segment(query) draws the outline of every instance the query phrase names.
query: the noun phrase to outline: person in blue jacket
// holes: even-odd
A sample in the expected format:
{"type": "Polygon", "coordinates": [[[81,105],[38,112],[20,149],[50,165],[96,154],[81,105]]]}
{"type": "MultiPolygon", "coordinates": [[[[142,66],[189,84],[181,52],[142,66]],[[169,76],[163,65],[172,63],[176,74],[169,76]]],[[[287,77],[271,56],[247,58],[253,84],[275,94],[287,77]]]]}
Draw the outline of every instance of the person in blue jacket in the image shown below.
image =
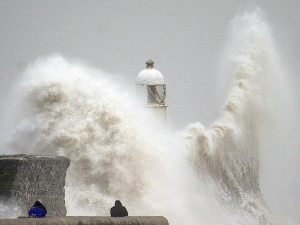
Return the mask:
{"type": "Polygon", "coordinates": [[[46,208],[41,202],[37,201],[36,201],[32,207],[28,212],[29,217],[40,218],[46,216],[47,212],[46,208]]]}

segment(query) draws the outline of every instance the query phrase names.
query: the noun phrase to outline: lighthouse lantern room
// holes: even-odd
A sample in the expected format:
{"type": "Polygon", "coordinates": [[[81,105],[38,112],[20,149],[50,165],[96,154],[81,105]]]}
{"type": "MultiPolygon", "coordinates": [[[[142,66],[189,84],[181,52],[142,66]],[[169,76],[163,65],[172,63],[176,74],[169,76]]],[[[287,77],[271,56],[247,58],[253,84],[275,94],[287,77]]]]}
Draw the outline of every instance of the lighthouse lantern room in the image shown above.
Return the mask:
{"type": "Polygon", "coordinates": [[[136,80],[137,92],[138,96],[141,100],[142,105],[147,108],[153,112],[155,117],[166,126],[167,125],[166,110],[167,104],[165,103],[166,91],[166,87],[165,83],[164,78],[160,71],[156,70],[154,67],[154,63],[151,59],[146,62],[146,68],[139,73],[136,80]]]}

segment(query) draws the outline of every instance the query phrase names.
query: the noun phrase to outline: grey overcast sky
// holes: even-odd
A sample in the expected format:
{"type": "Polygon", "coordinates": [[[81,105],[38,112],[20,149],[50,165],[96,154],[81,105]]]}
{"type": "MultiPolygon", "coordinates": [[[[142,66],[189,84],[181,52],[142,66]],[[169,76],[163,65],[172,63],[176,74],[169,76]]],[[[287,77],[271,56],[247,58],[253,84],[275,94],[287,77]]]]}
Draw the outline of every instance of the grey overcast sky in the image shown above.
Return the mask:
{"type": "Polygon", "coordinates": [[[122,76],[134,88],[135,77],[145,66],[146,60],[151,59],[155,62],[155,67],[163,73],[167,86],[167,93],[168,113],[172,126],[181,129],[190,123],[198,121],[208,125],[217,118],[221,105],[217,97],[217,76],[221,53],[226,46],[230,20],[247,10],[251,10],[258,6],[262,9],[268,22],[273,29],[275,40],[285,66],[291,75],[296,77],[300,68],[299,34],[300,30],[300,1],[294,0],[272,0],[250,1],[233,0],[199,1],[173,1],[153,0],[149,1],[127,0],[100,0],[96,1],[78,0],[67,1],[55,0],[29,0],[25,1],[9,0],[0,0],[0,72],[1,78],[0,103],[3,107],[9,89],[26,65],[33,62],[40,56],[46,57],[50,55],[59,53],[68,60],[79,60],[116,76],[122,76]]]}

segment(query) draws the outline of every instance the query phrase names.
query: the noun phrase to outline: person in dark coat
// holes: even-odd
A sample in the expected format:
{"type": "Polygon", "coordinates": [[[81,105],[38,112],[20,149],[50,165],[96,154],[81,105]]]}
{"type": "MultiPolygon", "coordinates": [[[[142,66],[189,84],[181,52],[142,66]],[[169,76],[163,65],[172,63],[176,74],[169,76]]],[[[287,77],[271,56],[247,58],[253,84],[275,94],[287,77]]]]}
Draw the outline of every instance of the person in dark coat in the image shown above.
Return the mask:
{"type": "Polygon", "coordinates": [[[37,201],[36,201],[32,207],[28,212],[29,217],[40,218],[46,216],[47,212],[46,208],[41,202],[37,201]]]}
{"type": "Polygon", "coordinates": [[[115,201],[115,206],[113,206],[110,210],[111,217],[123,217],[128,216],[128,214],[127,210],[123,205],[122,207],[122,203],[118,200],[115,201]]]}

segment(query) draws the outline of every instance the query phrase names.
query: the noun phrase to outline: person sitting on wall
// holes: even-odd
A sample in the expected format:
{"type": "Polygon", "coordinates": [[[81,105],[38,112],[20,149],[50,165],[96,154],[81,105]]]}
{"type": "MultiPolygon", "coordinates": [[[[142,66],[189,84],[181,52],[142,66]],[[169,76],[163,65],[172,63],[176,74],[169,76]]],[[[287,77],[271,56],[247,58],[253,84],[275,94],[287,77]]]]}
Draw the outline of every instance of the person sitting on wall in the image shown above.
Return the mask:
{"type": "Polygon", "coordinates": [[[40,201],[36,201],[32,207],[28,212],[29,217],[40,218],[46,216],[47,212],[46,208],[40,201]]]}
{"type": "Polygon", "coordinates": [[[111,217],[123,217],[128,216],[128,214],[127,210],[123,205],[122,207],[122,203],[118,200],[115,201],[115,206],[113,206],[110,210],[111,217]]]}

